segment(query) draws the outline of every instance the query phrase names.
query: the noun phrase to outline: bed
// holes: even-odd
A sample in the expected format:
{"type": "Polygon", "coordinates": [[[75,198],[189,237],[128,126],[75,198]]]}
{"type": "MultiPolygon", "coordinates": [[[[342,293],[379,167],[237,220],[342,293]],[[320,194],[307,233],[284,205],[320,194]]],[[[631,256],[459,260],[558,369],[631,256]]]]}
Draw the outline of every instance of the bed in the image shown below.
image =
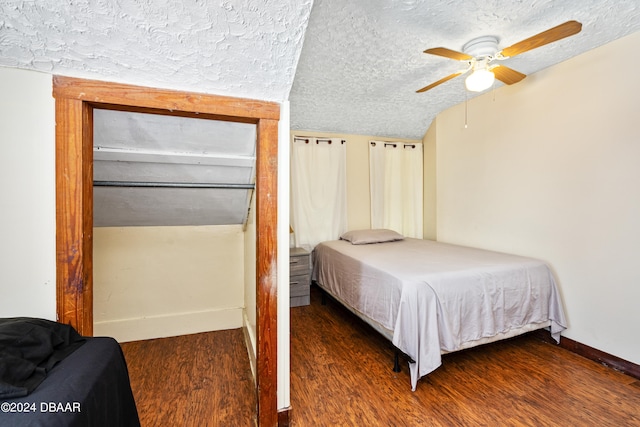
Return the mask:
{"type": "Polygon", "coordinates": [[[411,387],[415,391],[419,379],[441,366],[441,355],[510,337],[542,328],[548,328],[553,338],[558,342],[562,331],[566,328],[566,322],[557,287],[549,267],[543,262],[530,258],[426,240],[406,238],[390,230],[359,230],[343,234],[340,240],[323,242],[313,250],[313,279],[317,285],[390,340],[394,346],[411,359],[409,364],[411,387]]]}
{"type": "Polygon", "coordinates": [[[41,319],[13,318],[0,320],[0,426],[94,427],[107,426],[133,427],[140,426],[137,410],[130,385],[126,363],[119,344],[111,337],[81,337],[69,326],[41,319]],[[25,368],[32,363],[38,364],[35,369],[25,368]]]}

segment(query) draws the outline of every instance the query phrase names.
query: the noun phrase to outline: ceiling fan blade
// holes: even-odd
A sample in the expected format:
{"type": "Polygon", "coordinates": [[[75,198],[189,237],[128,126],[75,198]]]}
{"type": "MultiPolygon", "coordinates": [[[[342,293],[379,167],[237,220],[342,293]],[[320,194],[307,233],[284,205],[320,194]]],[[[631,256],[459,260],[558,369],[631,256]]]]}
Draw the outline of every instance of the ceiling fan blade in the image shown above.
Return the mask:
{"type": "Polygon", "coordinates": [[[464,73],[465,72],[461,71],[450,75],[431,84],[423,88],[416,91],[417,93],[421,93],[431,89],[443,83],[460,75],[464,73]]]}
{"type": "Polygon", "coordinates": [[[441,47],[436,47],[438,48],[433,48],[425,50],[424,53],[432,54],[452,59],[461,61],[465,61],[473,59],[473,57],[464,53],[452,50],[447,48],[441,47]]]}
{"type": "Polygon", "coordinates": [[[501,51],[502,56],[507,57],[512,57],[528,51],[576,34],[580,32],[582,27],[582,24],[576,21],[569,21],[564,23],[538,34],[531,37],[506,48],[501,51]]]}
{"type": "Polygon", "coordinates": [[[526,75],[508,67],[502,65],[498,65],[490,69],[494,74],[496,79],[497,79],[508,85],[512,84],[517,83],[526,77],[526,75]]]}

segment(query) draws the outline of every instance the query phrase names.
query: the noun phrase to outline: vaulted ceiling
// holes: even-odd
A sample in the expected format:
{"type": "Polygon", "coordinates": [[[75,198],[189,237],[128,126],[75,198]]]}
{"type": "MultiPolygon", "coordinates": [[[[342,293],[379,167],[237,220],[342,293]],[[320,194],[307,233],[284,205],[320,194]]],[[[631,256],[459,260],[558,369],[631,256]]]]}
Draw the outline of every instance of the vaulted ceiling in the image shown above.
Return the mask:
{"type": "Polygon", "coordinates": [[[533,73],[640,29],[640,1],[634,0],[456,0],[439,1],[419,0],[315,0],[290,96],[292,128],[366,135],[422,139],[435,115],[475,94],[465,91],[463,78],[457,78],[419,95],[417,90],[459,70],[461,66],[458,61],[422,53],[427,48],[443,47],[462,52],[464,44],[478,36],[497,36],[501,49],[569,20],[576,20],[583,24],[582,31],[578,34],[509,59],[503,64],[526,74],[533,73]]]}
{"type": "MultiPolygon", "coordinates": [[[[436,114],[475,95],[464,90],[464,78],[455,78],[427,92],[415,91],[461,69],[457,61],[423,53],[424,49],[443,46],[460,52],[470,39],[488,35],[496,37],[500,47],[506,47],[571,19],[583,23],[581,33],[511,58],[504,64],[528,75],[640,29],[640,3],[636,0],[403,0],[218,0],[214,1],[130,0],[106,1],[68,0],[0,1],[0,65],[60,75],[272,101],[290,100],[291,129],[421,139],[436,114]]],[[[154,117],[100,111],[96,115],[96,180],[105,180],[252,183],[252,170],[228,160],[225,143],[243,147],[232,156],[251,158],[255,142],[255,129],[231,129],[214,123],[189,125],[167,121],[168,132],[156,132],[162,124],[154,117]],[[216,174],[222,169],[229,173],[224,177],[216,174]]],[[[251,192],[236,189],[239,209],[233,213],[214,210],[216,206],[236,206],[221,193],[202,206],[193,192],[187,189],[171,197],[183,211],[160,208],[167,199],[159,189],[150,190],[96,187],[97,225],[170,225],[185,220],[184,211],[194,215],[187,222],[212,224],[243,221],[251,192]],[[120,207],[102,218],[103,206],[120,207]],[[153,217],[163,209],[169,214],[153,217]]],[[[613,69],[604,79],[616,77],[613,69]]]]}
{"type": "Polygon", "coordinates": [[[457,50],[476,36],[495,35],[503,48],[568,20],[577,20],[583,24],[582,33],[517,56],[504,64],[528,75],[640,29],[640,5],[638,0],[328,0],[230,0],[177,2],[172,0],[135,0],[101,1],[43,0],[0,2],[0,65],[71,76],[274,101],[291,100],[291,128],[393,137],[421,138],[437,113],[465,100],[464,79],[457,78],[421,95],[414,91],[459,70],[460,65],[450,59],[424,54],[424,49],[441,46],[457,50]]]}

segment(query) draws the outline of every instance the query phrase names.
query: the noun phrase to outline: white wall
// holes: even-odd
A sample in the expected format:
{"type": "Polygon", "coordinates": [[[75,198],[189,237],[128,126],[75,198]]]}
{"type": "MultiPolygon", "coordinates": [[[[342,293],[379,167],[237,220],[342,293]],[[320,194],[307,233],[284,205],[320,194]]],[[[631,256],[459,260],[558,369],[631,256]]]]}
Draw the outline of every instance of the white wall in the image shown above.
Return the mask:
{"type": "Polygon", "coordinates": [[[290,183],[289,165],[290,161],[289,135],[290,123],[290,101],[285,101],[280,104],[280,119],[278,125],[278,148],[277,207],[278,211],[277,240],[277,292],[278,296],[277,311],[277,332],[278,336],[277,361],[277,408],[281,410],[290,407],[290,320],[289,263],[290,183]]]}
{"type": "Polygon", "coordinates": [[[437,137],[436,133],[437,125],[435,119],[423,138],[423,175],[424,179],[423,186],[424,191],[423,198],[423,239],[437,240],[437,188],[436,184],[437,180],[437,170],[436,153],[437,137]]]}
{"type": "Polygon", "coordinates": [[[568,316],[567,337],[640,365],[640,341],[638,337],[640,289],[640,244],[640,142],[638,135],[639,57],[628,53],[640,49],[640,33],[636,33],[528,77],[519,84],[498,89],[495,94],[487,93],[468,102],[469,129],[464,129],[464,104],[450,109],[437,116],[437,234],[438,240],[533,256],[547,261],[556,274],[568,316]]]}
{"type": "Polygon", "coordinates": [[[93,262],[94,284],[94,335],[111,336],[122,342],[188,334],[209,331],[238,328],[242,326],[242,312],[244,305],[244,241],[242,225],[221,225],[217,226],[143,227],[94,227],[94,255],[93,262]]]}
{"type": "Polygon", "coordinates": [[[55,213],[55,106],[52,94],[52,80],[50,75],[36,72],[0,67],[0,317],[30,316],[56,320],[55,213]]]}

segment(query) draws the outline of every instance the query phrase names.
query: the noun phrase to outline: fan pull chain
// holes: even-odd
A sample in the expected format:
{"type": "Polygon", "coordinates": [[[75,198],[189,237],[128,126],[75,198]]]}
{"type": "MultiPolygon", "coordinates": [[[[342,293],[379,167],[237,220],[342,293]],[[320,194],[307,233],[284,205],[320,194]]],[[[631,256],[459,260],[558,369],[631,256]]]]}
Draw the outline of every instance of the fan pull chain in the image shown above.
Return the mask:
{"type": "Polygon", "coordinates": [[[466,90],[464,91],[465,95],[465,113],[464,128],[467,129],[468,125],[468,110],[467,106],[468,100],[468,95],[466,90]]]}

